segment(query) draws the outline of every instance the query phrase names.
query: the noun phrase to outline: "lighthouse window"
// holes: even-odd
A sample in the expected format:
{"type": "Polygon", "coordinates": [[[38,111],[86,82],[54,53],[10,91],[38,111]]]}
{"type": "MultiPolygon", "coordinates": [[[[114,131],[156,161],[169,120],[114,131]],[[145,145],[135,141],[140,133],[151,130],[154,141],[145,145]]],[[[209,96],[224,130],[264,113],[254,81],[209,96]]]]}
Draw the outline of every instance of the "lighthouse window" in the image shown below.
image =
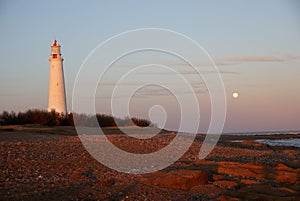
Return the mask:
{"type": "Polygon", "coordinates": [[[57,58],[57,54],[53,54],[53,58],[57,58]]]}
{"type": "Polygon", "coordinates": [[[57,85],[58,87],[58,82],[57,85]]]}

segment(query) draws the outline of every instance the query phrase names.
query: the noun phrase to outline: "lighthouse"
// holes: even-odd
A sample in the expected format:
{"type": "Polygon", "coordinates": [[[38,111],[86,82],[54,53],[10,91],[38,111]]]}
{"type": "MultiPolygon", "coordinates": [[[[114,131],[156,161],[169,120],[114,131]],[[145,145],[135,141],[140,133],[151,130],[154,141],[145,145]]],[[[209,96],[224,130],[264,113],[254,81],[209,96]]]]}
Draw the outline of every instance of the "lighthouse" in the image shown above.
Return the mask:
{"type": "Polygon", "coordinates": [[[63,59],[61,55],[60,49],[60,45],[58,44],[56,40],[54,40],[54,42],[51,47],[51,54],[49,59],[50,65],[50,72],[49,87],[48,106],[47,111],[51,112],[54,111],[61,114],[67,114],[66,102],[65,85],[64,80],[63,63],[63,59]]]}

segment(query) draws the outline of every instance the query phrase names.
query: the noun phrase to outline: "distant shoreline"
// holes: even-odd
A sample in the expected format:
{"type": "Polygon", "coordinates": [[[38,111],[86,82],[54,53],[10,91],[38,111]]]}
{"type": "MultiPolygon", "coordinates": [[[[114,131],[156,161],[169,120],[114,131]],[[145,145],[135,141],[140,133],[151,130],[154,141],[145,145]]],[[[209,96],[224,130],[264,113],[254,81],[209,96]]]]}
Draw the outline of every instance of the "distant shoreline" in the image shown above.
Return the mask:
{"type": "MultiPolygon", "coordinates": [[[[35,140],[44,139],[41,136],[53,138],[61,136],[78,136],[75,127],[69,126],[43,126],[35,124],[29,124],[27,125],[16,125],[0,126],[0,141],[9,141],[9,139],[18,140],[23,140],[28,138],[31,140],[35,140]]],[[[291,147],[300,147],[300,132],[291,131],[281,132],[257,132],[233,134],[227,133],[220,135],[219,143],[224,144],[228,144],[233,145],[237,143],[248,141],[256,142],[262,144],[267,144],[273,146],[289,146],[289,141],[291,147]]],[[[101,128],[103,133],[110,136],[117,135],[126,136],[123,131],[133,134],[141,134],[140,129],[146,129],[144,128],[129,126],[119,128],[117,127],[105,127],[101,128]]],[[[175,136],[177,132],[165,130],[152,127],[146,128],[149,133],[150,134],[154,132],[161,134],[164,134],[170,136],[175,136]]],[[[196,140],[202,142],[207,134],[197,134],[196,140]]],[[[144,132],[142,133],[147,134],[147,133],[144,132]]]]}
{"type": "Polygon", "coordinates": [[[226,135],[269,135],[286,134],[300,134],[300,130],[290,130],[284,131],[285,130],[281,131],[253,131],[249,132],[245,131],[241,132],[228,132],[222,134],[226,135]]]}

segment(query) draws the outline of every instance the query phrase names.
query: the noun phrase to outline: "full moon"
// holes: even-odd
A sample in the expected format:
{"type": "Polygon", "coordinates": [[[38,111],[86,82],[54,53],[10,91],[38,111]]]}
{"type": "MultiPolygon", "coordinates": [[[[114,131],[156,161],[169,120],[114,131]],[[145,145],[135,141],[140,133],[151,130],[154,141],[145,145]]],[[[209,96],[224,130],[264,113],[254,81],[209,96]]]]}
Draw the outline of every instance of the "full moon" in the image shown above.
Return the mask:
{"type": "Polygon", "coordinates": [[[233,92],[235,93],[232,93],[232,97],[236,99],[237,97],[238,99],[239,94],[237,92],[233,92]]]}

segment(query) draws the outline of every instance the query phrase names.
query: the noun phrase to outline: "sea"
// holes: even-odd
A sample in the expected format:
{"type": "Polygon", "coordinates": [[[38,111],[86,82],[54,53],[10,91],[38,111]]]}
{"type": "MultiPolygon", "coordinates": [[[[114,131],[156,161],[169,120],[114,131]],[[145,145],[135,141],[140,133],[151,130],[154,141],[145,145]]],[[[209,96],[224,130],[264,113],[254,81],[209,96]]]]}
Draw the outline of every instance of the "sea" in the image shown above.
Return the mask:
{"type": "MultiPolygon", "coordinates": [[[[267,144],[271,146],[291,146],[295,147],[300,148],[300,138],[288,138],[286,139],[259,139],[255,140],[256,142],[263,143],[267,144]]],[[[254,132],[249,132],[229,133],[225,133],[223,134],[230,135],[247,135],[251,136],[256,135],[269,135],[288,134],[300,134],[300,130],[294,130],[292,131],[272,131],[254,132]]]]}
{"type": "Polygon", "coordinates": [[[300,148],[300,138],[292,138],[288,139],[276,139],[272,140],[268,139],[260,139],[254,140],[257,142],[267,144],[271,146],[291,146],[300,148]]]}

